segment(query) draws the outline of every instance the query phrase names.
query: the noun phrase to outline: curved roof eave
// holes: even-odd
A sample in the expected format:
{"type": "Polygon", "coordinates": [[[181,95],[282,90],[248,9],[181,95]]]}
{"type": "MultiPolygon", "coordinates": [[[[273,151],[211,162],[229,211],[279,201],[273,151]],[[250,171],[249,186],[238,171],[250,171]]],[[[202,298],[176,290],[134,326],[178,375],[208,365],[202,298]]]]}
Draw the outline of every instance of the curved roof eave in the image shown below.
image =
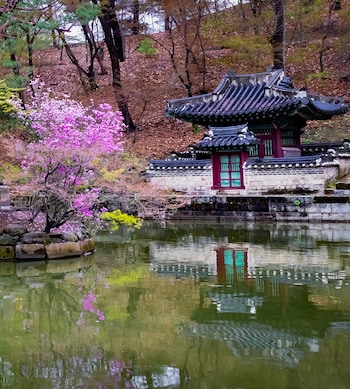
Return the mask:
{"type": "Polygon", "coordinates": [[[334,116],[342,115],[346,114],[349,110],[348,105],[341,103],[332,103],[316,100],[309,99],[306,105],[304,101],[304,105],[298,109],[298,115],[308,120],[326,120],[330,119],[334,116]]]}
{"type": "Polygon", "coordinates": [[[279,117],[301,118],[305,120],[326,120],[336,115],[342,115],[349,111],[349,105],[342,103],[342,99],[311,94],[302,89],[298,90],[294,88],[289,78],[285,76],[283,72],[275,71],[255,74],[239,75],[232,73],[226,74],[214,92],[192,97],[172,100],[167,101],[168,105],[165,113],[166,117],[173,117],[183,121],[206,125],[223,125],[238,124],[246,122],[255,123],[261,121],[274,120],[279,117]]]}

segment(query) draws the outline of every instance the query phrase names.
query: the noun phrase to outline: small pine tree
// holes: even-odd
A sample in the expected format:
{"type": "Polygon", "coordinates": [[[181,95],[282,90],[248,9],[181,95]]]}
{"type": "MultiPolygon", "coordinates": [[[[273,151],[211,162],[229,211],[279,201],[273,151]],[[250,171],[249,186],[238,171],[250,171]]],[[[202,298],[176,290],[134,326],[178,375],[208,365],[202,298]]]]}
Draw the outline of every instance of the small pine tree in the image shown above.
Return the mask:
{"type": "Polygon", "coordinates": [[[12,88],[8,87],[5,81],[6,80],[0,80],[0,116],[6,116],[10,114],[11,113],[16,111],[16,107],[14,105],[11,101],[15,96],[19,89],[12,88]]]}

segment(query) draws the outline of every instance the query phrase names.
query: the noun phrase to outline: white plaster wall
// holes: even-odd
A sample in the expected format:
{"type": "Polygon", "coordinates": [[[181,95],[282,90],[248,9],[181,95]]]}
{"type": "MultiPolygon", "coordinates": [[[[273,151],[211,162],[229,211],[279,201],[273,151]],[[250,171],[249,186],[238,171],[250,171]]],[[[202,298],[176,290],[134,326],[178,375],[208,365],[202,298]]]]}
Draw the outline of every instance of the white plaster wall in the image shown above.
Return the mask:
{"type": "MultiPolygon", "coordinates": [[[[220,191],[220,193],[224,193],[231,196],[238,195],[258,195],[265,194],[269,191],[276,190],[286,191],[298,188],[303,188],[311,190],[316,190],[320,193],[324,193],[325,184],[328,179],[338,176],[339,165],[330,165],[324,166],[304,168],[289,167],[281,168],[244,168],[244,179],[245,189],[232,190],[228,191],[220,191]]],[[[150,184],[162,189],[167,189],[187,193],[185,194],[212,196],[218,194],[218,190],[212,190],[212,171],[209,169],[194,171],[178,170],[174,171],[170,170],[152,170],[148,171],[148,179],[150,184]]]]}
{"type": "Polygon", "coordinates": [[[217,192],[211,189],[212,183],[212,179],[211,168],[210,170],[188,171],[181,170],[173,171],[150,171],[148,174],[150,184],[162,189],[168,189],[191,194],[207,195],[212,196],[217,192]]]}
{"type": "Polygon", "coordinates": [[[155,242],[150,242],[149,246],[150,256],[152,260],[157,262],[178,263],[194,263],[205,265],[216,266],[216,256],[215,249],[217,245],[213,243],[207,243],[203,244],[198,242],[189,242],[190,239],[182,244],[178,242],[175,244],[155,242]]]}

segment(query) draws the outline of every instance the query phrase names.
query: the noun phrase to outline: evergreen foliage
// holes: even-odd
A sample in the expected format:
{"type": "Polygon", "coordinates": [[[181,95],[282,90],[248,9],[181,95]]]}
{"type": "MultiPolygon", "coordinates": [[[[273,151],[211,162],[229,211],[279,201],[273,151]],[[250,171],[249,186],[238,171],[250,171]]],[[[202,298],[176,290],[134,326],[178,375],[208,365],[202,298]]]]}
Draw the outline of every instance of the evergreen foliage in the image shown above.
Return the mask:
{"type": "Polygon", "coordinates": [[[18,89],[8,87],[7,82],[6,84],[5,80],[0,80],[0,116],[7,116],[12,113],[16,112],[16,108],[12,101],[11,101],[16,95],[16,93],[20,90],[18,89]]]}
{"type": "Polygon", "coordinates": [[[94,20],[98,16],[100,9],[98,5],[94,4],[87,3],[83,3],[78,5],[76,10],[75,13],[78,19],[82,25],[87,25],[90,21],[94,20]]]}
{"type": "Polygon", "coordinates": [[[152,56],[157,54],[158,50],[154,47],[153,48],[153,43],[151,38],[147,37],[141,41],[137,49],[137,51],[148,56],[152,56]]]}

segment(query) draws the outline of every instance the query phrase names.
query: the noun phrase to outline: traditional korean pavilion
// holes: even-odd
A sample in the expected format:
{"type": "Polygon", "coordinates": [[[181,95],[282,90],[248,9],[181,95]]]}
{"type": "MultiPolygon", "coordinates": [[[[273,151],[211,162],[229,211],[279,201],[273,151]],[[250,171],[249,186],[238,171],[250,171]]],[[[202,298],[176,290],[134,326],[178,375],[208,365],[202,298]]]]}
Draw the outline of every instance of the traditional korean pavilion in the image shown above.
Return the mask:
{"type": "Polygon", "coordinates": [[[225,75],[217,88],[211,93],[203,95],[167,101],[166,115],[191,123],[215,127],[226,127],[247,124],[249,129],[261,140],[259,147],[254,153],[260,157],[283,157],[300,153],[300,131],[306,124],[308,120],[327,120],[336,115],[345,114],[349,108],[341,99],[310,94],[304,89],[299,90],[294,88],[290,78],[286,76],[282,70],[277,70],[255,74],[238,75],[230,71],[225,75]]]}
{"type": "Polygon", "coordinates": [[[211,152],[213,189],[236,189],[245,187],[242,168],[249,162],[249,166],[268,160],[276,164],[303,163],[303,159],[301,155],[300,136],[308,120],[327,120],[336,115],[345,114],[350,108],[340,98],[328,97],[309,93],[304,89],[295,89],[290,78],[286,76],[282,70],[274,70],[261,73],[238,75],[231,71],[225,75],[216,89],[212,93],[167,101],[166,116],[176,118],[180,120],[207,127],[210,131],[201,142],[195,146],[195,150],[211,152]]]}

